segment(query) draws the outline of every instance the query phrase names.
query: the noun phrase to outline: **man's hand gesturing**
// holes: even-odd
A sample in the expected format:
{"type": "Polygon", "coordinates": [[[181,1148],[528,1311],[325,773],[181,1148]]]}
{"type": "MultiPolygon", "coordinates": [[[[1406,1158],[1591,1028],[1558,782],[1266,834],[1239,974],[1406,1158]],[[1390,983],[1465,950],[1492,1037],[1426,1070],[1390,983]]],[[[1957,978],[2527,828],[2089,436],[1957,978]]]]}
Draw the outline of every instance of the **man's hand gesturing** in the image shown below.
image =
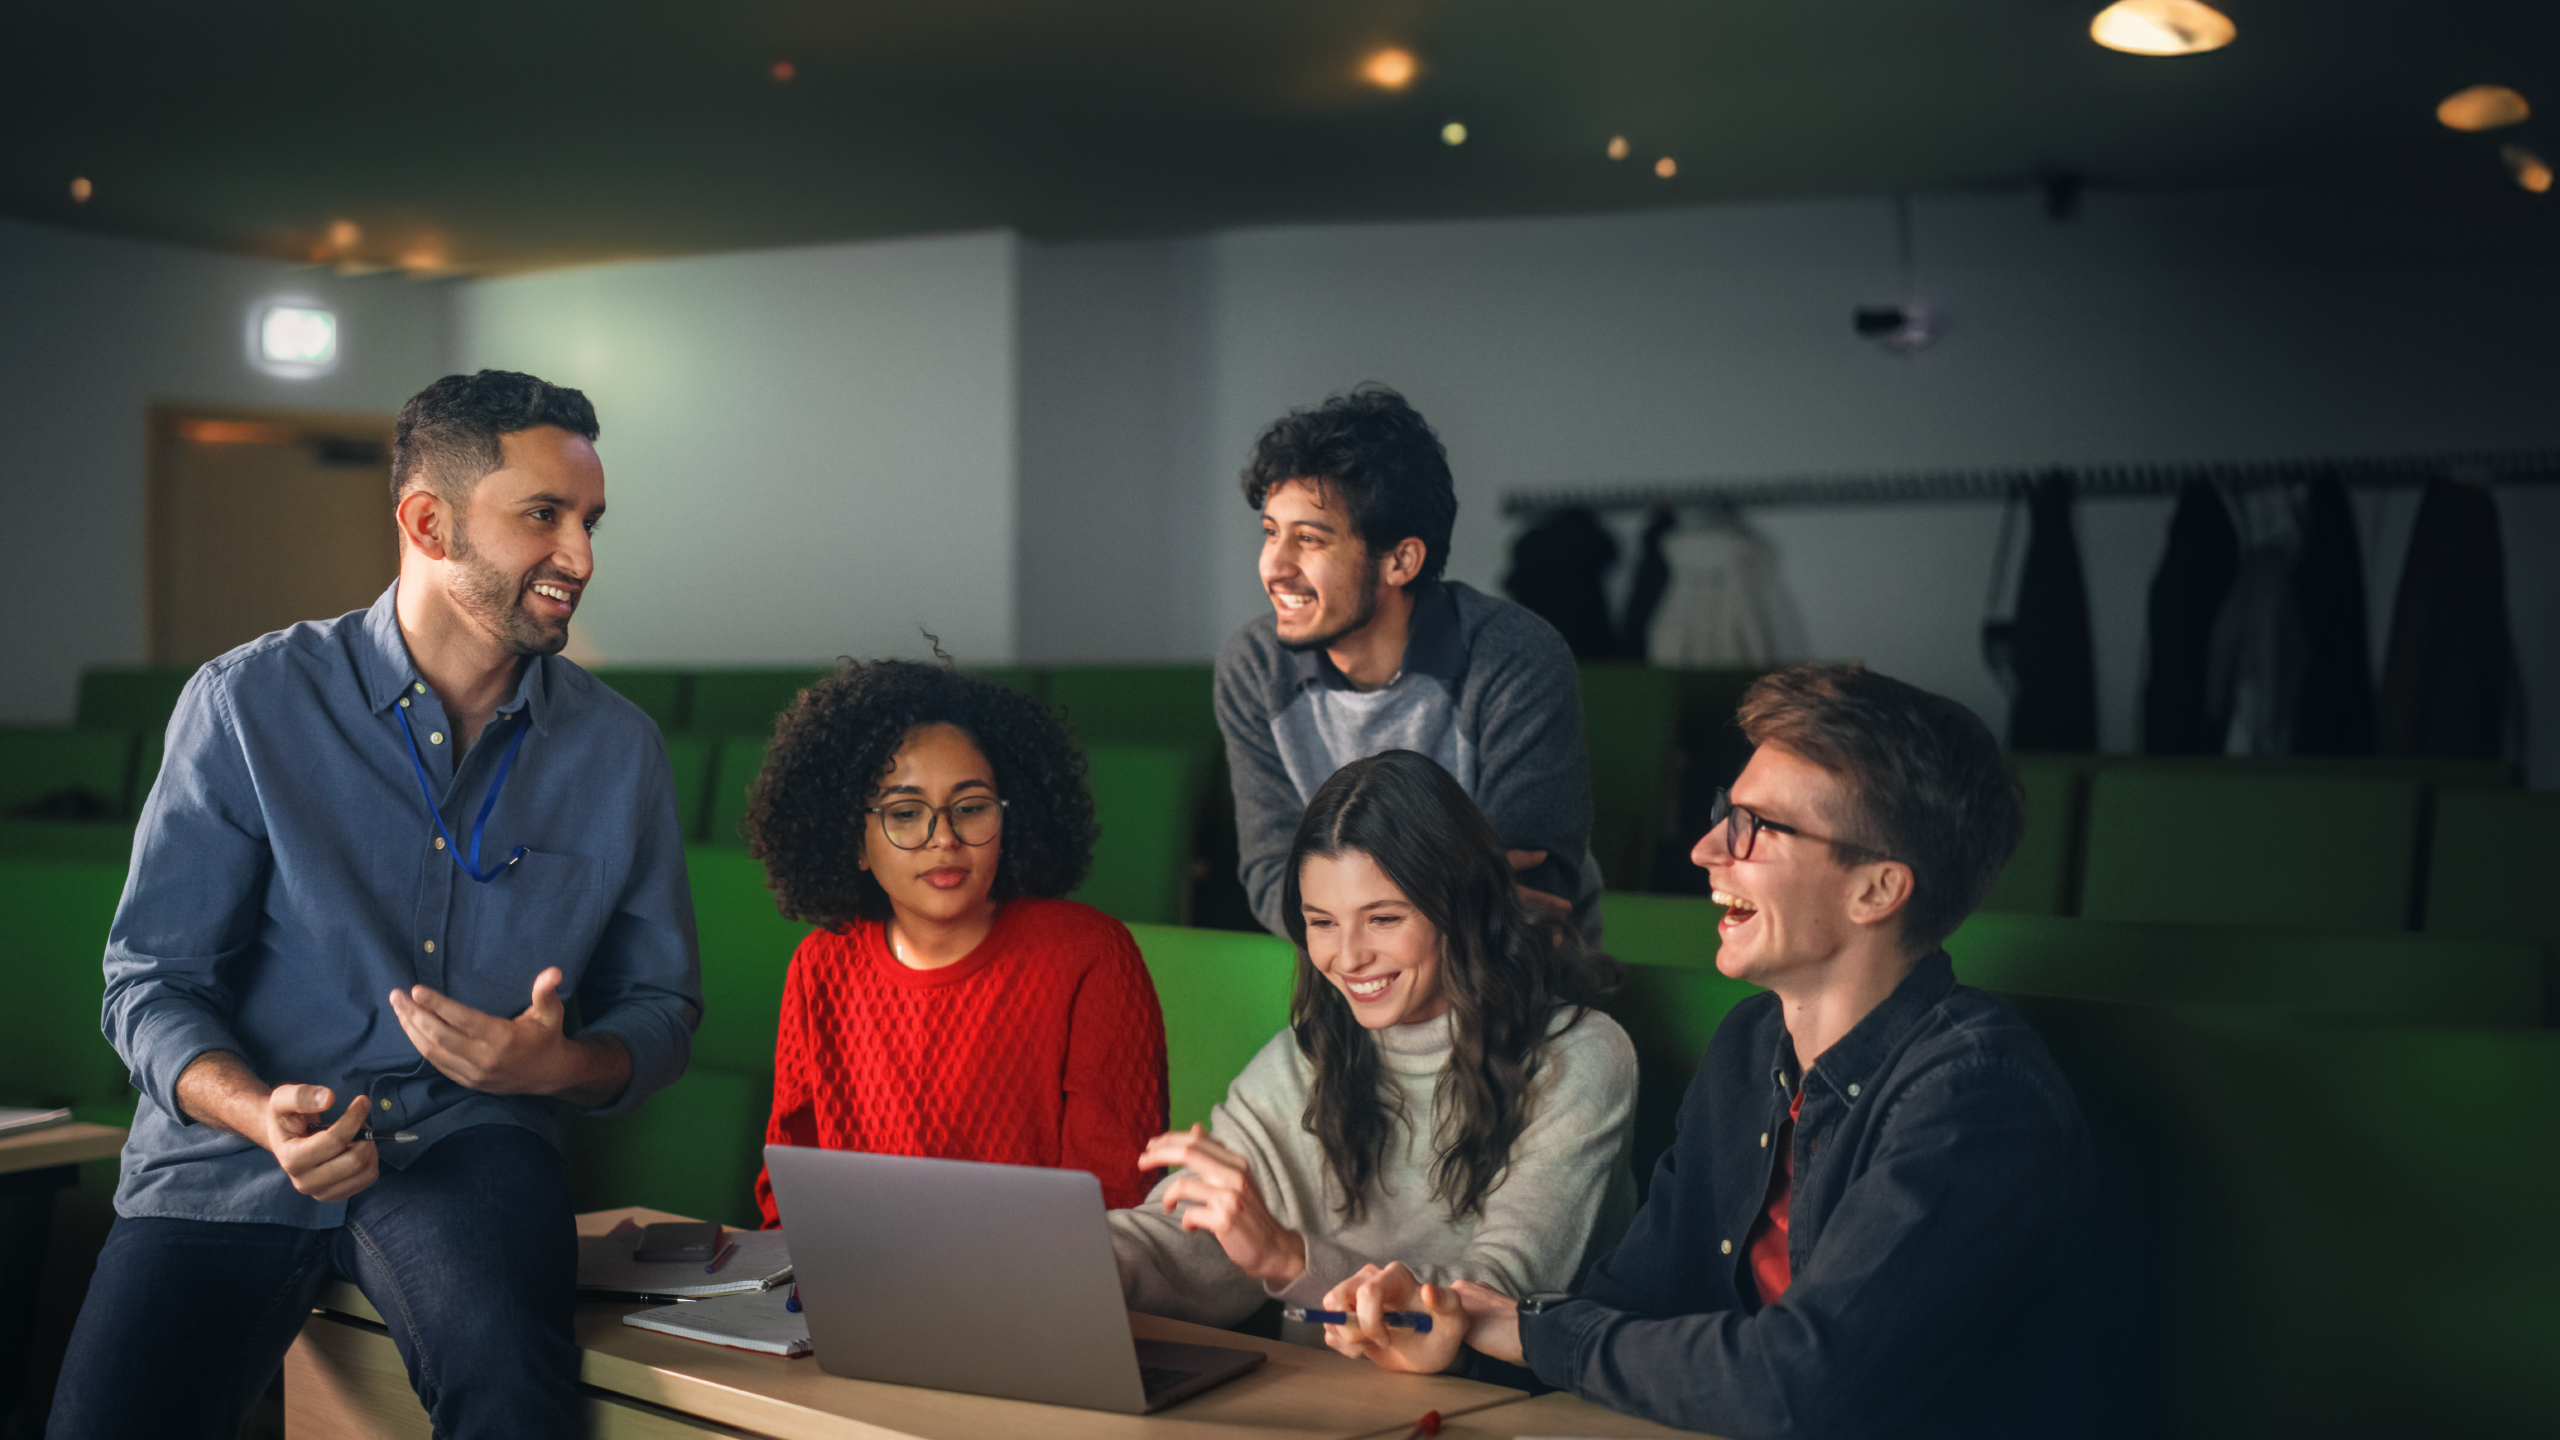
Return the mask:
{"type": "Polygon", "coordinates": [[[564,972],[551,966],[534,978],[529,1005],[511,1019],[490,1015],[423,985],[390,992],[390,1001],[401,1026],[424,1058],[455,1083],[489,1094],[560,1095],[582,1104],[602,1104],[620,1092],[629,1075],[629,1054],[614,1040],[581,1041],[564,1035],[565,1012],[558,995],[564,972]]]}
{"type": "Polygon", "coordinates": [[[379,1152],[376,1143],[362,1138],[369,1098],[357,1095],[334,1125],[323,1121],[333,1097],[327,1086],[286,1084],[272,1091],[266,1108],[264,1133],[249,1136],[273,1154],[299,1194],[324,1202],[343,1200],[371,1186],[379,1175],[379,1152]]]}

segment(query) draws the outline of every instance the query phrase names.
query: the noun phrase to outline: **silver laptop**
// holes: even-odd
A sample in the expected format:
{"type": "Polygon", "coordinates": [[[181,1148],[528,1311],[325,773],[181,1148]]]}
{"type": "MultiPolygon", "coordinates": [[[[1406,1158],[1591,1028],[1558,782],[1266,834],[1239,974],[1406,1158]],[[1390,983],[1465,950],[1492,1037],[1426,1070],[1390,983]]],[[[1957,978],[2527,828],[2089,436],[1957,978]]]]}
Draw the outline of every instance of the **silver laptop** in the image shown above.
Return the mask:
{"type": "Polygon", "coordinates": [[[1130,1333],[1097,1179],[1087,1172],[768,1145],[765,1154],[815,1355],[824,1370],[853,1378],[1135,1414],[1159,1410],[1263,1364],[1261,1350],[1138,1340],[1130,1333]]]}

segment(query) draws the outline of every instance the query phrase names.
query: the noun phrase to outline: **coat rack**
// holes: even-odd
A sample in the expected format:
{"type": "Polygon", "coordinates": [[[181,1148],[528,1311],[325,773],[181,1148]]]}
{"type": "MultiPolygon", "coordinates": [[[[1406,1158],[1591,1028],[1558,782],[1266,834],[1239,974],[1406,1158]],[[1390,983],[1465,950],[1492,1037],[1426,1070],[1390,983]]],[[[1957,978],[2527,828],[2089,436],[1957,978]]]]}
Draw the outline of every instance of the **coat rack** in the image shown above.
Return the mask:
{"type": "Polygon", "coordinates": [[[1556,487],[1508,492],[1500,502],[1503,515],[1518,518],[1566,508],[1618,511],[1671,507],[1790,508],[2005,501],[2049,475],[2068,474],[2078,498],[2125,498],[2175,495],[2185,484],[2200,480],[2233,489],[2298,484],[2333,475],[2352,488],[2416,487],[2441,477],[2477,483],[2549,483],[2560,480],[2560,449],[2369,458],[2127,464],[2000,469],[1960,469],[1865,475],[1689,482],[1620,482],[1582,489],[1556,487]]]}

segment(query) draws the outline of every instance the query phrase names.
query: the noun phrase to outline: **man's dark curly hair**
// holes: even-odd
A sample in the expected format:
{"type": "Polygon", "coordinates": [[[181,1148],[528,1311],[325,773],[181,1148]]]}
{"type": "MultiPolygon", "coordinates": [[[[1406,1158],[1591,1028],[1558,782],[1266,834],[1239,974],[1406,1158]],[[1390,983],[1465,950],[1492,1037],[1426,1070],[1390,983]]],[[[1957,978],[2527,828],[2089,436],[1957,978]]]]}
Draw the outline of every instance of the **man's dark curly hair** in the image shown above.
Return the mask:
{"type": "Polygon", "coordinates": [[[856,864],[872,799],[907,737],[921,726],[946,722],[966,732],[990,761],[1005,812],[993,898],[1058,897],[1078,887],[1088,872],[1096,832],[1084,757],[1057,716],[1028,695],[964,674],[950,665],[898,660],[846,661],[832,675],[805,690],[779,719],[764,768],[753,787],[744,829],[784,915],[830,928],[891,915],[889,898],[874,877],[856,864]]]}
{"type": "Polygon", "coordinates": [[[391,456],[390,490],[395,503],[408,489],[424,483],[453,505],[465,505],[477,481],[503,467],[502,436],[542,426],[555,426],[594,441],[601,431],[592,404],[580,390],[551,384],[529,374],[485,369],[470,375],[447,375],[407,400],[397,420],[391,456]]]}
{"type": "Polygon", "coordinates": [[[1427,551],[1413,587],[1435,581],[1444,570],[1458,504],[1444,446],[1422,416],[1397,391],[1370,381],[1310,409],[1294,410],[1265,429],[1241,478],[1245,499],[1259,512],[1273,489],[1294,478],[1319,481],[1328,504],[1341,507],[1356,528],[1371,558],[1382,556],[1407,537],[1419,537],[1427,551]]]}

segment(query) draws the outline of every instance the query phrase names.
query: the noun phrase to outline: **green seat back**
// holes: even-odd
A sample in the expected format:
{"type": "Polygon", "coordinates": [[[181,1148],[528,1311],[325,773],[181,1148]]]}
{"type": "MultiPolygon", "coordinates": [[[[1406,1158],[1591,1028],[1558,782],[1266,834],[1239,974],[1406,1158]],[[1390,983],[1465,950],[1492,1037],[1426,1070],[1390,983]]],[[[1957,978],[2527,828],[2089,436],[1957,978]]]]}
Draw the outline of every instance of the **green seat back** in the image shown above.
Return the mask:
{"type": "Polygon", "coordinates": [[[770,738],[778,716],[794,704],[799,691],[835,672],[831,666],[803,666],[799,667],[694,671],[685,728],[710,736],[743,736],[770,738]]]}
{"type": "Polygon", "coordinates": [[[1208,1121],[1209,1113],[1247,1063],[1288,1024],[1297,971],[1296,951],[1289,942],[1265,935],[1137,923],[1130,926],[1148,969],[1165,1019],[1168,1067],[1168,1126],[1177,1129],[1208,1121]]]}
{"type": "Polygon", "coordinates": [[[686,672],[672,669],[608,666],[592,669],[591,674],[647,714],[664,732],[687,728],[687,703],[691,687],[691,676],[686,672]]]}
{"type": "Polygon", "coordinates": [[[2081,913],[2090,918],[2283,925],[2364,930],[2406,929],[2415,879],[2420,787],[2414,781],[2191,773],[2117,768],[2099,773],[2092,781],[2081,913]]]}
{"type": "MultiPolygon", "coordinates": [[[[0,974],[6,976],[7,998],[0,1009],[0,1103],[63,1105],[130,1102],[126,1067],[102,1035],[103,955],[126,875],[124,857],[92,862],[0,859],[0,974]]],[[[55,830],[91,828],[55,825],[55,830]]]]}
{"type": "Polygon", "coordinates": [[[1639,1088],[1631,1157],[1639,1181],[1648,1186],[1655,1163],[1673,1139],[1680,1104],[1714,1034],[1734,1006],[1760,991],[1758,987],[1726,977],[1711,965],[1681,964],[1668,965],[1626,964],[1621,987],[1605,1007],[1630,1036],[1639,1060],[1639,1088]]]}
{"type": "Polygon", "coordinates": [[[2084,1000],[2248,1008],[2296,1015],[2418,1023],[2529,1026],[2540,1024],[2547,1004],[2544,951],[2528,943],[2453,940],[2401,933],[2361,933],[2254,926],[2105,921],[1987,912],[1971,916],[1945,944],[1960,982],[1988,990],[2084,1000]]]}
{"type": "Polygon", "coordinates": [[[2050,757],[2021,756],[2014,761],[2026,823],[2019,845],[1980,907],[1986,910],[2042,915],[2073,914],[2087,787],[2086,767],[2050,757]]]}
{"type": "Polygon", "coordinates": [[[1209,766],[1207,753],[1192,746],[1098,745],[1087,747],[1088,775],[1100,832],[1087,881],[1070,896],[1129,923],[1178,924],[1186,919],[1193,839],[1209,766]]]}
{"type": "Polygon", "coordinates": [[[129,814],[130,792],[138,734],[132,730],[90,730],[62,727],[0,727],[0,815],[43,798],[73,789],[88,791],[116,815],[129,814]]]}
{"type": "Polygon", "coordinates": [[[1608,889],[1642,891],[1653,889],[1658,854],[1671,837],[1675,743],[1679,725],[1683,672],[1634,664],[1596,663],[1579,666],[1582,717],[1594,811],[1591,845],[1608,889]]]}
{"type": "Polygon", "coordinates": [[[764,740],[735,735],[720,741],[711,768],[707,824],[701,835],[705,845],[743,847],[746,843],[741,831],[748,807],[749,790],[763,767],[769,744],[764,740]]]}
{"type": "Polygon", "coordinates": [[[695,1058],[743,1073],[770,1072],[773,1065],[781,999],[790,960],[812,927],[781,916],[760,864],[737,847],[688,846],[686,861],[700,947],[706,1014],[693,1042],[695,1058]]]}
{"type": "Polygon", "coordinates": [[[2553,905],[2554,877],[2560,875],[2560,796],[2544,793],[2448,790],[2436,795],[2423,923],[2429,933],[2443,936],[2533,940],[2560,957],[2560,906],[2553,905]]]}
{"type": "Polygon", "coordinates": [[[144,665],[136,666],[92,666],[83,670],[76,691],[75,724],[83,729],[113,729],[164,734],[183,687],[194,673],[194,667],[170,665],[144,665]]]}
{"type": "Polygon", "coordinates": [[[1713,967],[1719,936],[1717,926],[1724,909],[1703,896],[1654,895],[1611,891],[1602,894],[1603,949],[1622,961],[1635,964],[1713,967]]]}
{"type": "Polygon", "coordinates": [[[130,862],[136,826],[128,821],[68,822],[20,819],[0,819],[0,858],[97,864],[122,868],[130,862]]]}
{"type": "Polygon", "coordinates": [[[680,832],[687,844],[699,841],[703,836],[715,752],[713,742],[697,735],[669,734],[663,737],[669,761],[680,832]]]}
{"type": "Polygon", "coordinates": [[[1213,709],[1214,670],[1205,664],[1058,665],[1047,669],[1045,698],[1085,745],[1170,745],[1217,750],[1223,745],[1213,709]]]}
{"type": "Polygon", "coordinates": [[[762,1224],[753,1193],[772,1096],[769,1073],[742,1074],[697,1061],[674,1083],[649,1097],[637,1111],[604,1120],[564,1111],[562,1125],[573,1206],[580,1211],[638,1205],[718,1221],[733,1228],[752,1229],[762,1224]]]}
{"type": "Polygon", "coordinates": [[[1036,699],[1046,699],[1048,679],[1047,671],[1038,668],[1017,666],[966,666],[966,672],[973,677],[1012,689],[1036,699]]]}

